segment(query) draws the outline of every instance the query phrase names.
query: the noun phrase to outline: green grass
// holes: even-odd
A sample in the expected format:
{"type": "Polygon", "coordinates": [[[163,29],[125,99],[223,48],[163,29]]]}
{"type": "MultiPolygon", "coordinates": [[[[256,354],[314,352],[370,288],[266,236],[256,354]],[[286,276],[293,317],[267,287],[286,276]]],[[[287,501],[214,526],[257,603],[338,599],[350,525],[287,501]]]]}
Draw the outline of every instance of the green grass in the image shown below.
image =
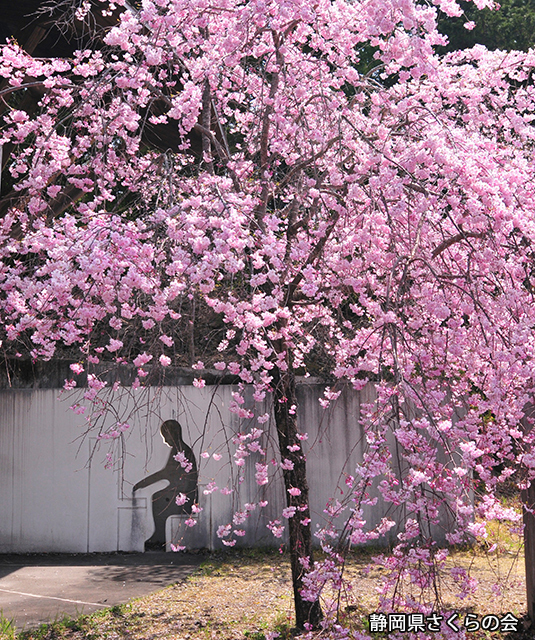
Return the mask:
{"type": "Polygon", "coordinates": [[[16,636],[15,626],[12,620],[6,619],[0,610],[0,637],[3,640],[15,640],[16,636]]]}

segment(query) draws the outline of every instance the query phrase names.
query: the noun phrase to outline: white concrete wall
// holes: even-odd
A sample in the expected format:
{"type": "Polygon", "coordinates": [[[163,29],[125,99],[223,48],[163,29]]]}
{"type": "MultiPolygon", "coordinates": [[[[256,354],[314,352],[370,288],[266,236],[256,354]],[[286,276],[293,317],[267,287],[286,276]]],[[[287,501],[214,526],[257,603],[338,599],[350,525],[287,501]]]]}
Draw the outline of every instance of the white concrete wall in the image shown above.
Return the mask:
{"type": "Polygon", "coordinates": [[[57,391],[32,391],[0,392],[0,552],[62,551],[73,552],[87,549],[88,525],[89,472],[85,465],[87,461],[87,446],[77,454],[78,444],[75,440],[80,430],[67,406],[56,401],[57,391]]]}
{"type": "MultiPolygon", "coordinates": [[[[230,461],[233,450],[225,444],[240,427],[237,417],[228,410],[234,386],[196,388],[191,385],[139,391],[139,397],[132,391],[116,392],[111,403],[115,415],[106,414],[105,426],[110,426],[118,420],[132,425],[123,439],[97,441],[95,431],[87,431],[86,417],[73,414],[69,408],[77,399],[78,391],[58,401],[59,390],[0,390],[0,552],[51,552],[140,551],[153,531],[151,497],[165,482],[132,492],[133,485],[144,477],[161,469],[166,463],[170,450],[159,435],[159,427],[164,420],[177,419],[183,427],[183,439],[193,449],[199,470],[199,502],[202,509],[197,526],[190,529],[181,526],[182,517],[172,517],[167,521],[168,541],[176,541],[185,530],[185,543],[192,548],[218,548],[222,546],[215,533],[217,526],[231,522],[232,512],[245,503],[266,499],[270,502],[261,515],[256,511],[246,525],[247,535],[239,541],[246,545],[280,544],[265,527],[268,520],[279,517],[285,497],[279,474],[267,485],[259,488],[254,479],[254,465],[246,465],[245,482],[238,484],[237,467],[230,461]],[[229,497],[217,492],[204,496],[203,489],[213,480],[221,488],[227,485],[230,476],[234,477],[233,492],[229,497]],[[202,451],[223,453],[221,461],[200,458],[202,451]],[[107,452],[114,456],[111,468],[105,466],[107,452]]],[[[344,473],[352,473],[362,454],[362,434],[359,422],[360,401],[373,401],[373,389],[369,386],[362,392],[345,391],[331,409],[325,411],[318,405],[321,385],[301,385],[299,389],[299,427],[310,434],[304,448],[307,458],[313,525],[323,522],[325,503],[334,495],[340,498],[346,490],[344,473]]],[[[263,439],[269,459],[278,457],[274,430],[263,439]]],[[[380,503],[365,514],[373,525],[385,515],[385,507],[380,503]]]]}

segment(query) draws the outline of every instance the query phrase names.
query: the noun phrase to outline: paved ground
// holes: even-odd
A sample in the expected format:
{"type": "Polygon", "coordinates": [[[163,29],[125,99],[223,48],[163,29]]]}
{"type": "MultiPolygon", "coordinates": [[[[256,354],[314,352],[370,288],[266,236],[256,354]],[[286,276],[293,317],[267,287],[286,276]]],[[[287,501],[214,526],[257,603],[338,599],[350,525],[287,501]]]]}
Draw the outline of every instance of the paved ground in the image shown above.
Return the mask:
{"type": "Polygon", "coordinates": [[[44,622],[59,618],[93,612],[101,608],[123,603],[184,579],[201,563],[203,556],[158,552],[128,553],[75,555],[65,554],[27,555],[0,555],[0,611],[5,618],[14,620],[17,630],[33,628],[44,622]]]}

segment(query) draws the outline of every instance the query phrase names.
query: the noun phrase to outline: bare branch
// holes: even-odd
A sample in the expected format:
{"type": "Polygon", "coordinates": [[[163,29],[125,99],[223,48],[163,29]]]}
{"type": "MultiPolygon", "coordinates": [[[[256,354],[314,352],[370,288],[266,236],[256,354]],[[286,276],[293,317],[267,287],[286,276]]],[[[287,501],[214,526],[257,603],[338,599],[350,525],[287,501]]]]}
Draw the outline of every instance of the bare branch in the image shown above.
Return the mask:
{"type": "Polygon", "coordinates": [[[445,240],[434,250],[432,254],[432,258],[436,258],[441,253],[449,247],[454,244],[468,238],[481,238],[485,236],[487,232],[466,232],[462,231],[455,235],[450,238],[445,240]]]}

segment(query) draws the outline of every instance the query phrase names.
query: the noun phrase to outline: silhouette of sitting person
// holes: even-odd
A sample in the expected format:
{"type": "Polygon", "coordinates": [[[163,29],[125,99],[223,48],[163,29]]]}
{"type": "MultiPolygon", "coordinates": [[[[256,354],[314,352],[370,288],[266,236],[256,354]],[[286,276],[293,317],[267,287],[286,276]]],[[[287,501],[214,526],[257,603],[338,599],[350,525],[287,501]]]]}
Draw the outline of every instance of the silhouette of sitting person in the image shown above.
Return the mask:
{"type": "Polygon", "coordinates": [[[165,442],[171,449],[167,462],[164,468],[138,482],[133,488],[133,492],[153,484],[161,480],[167,480],[169,484],[163,489],[154,493],[152,497],[152,506],[155,528],[153,535],[146,542],[146,547],[161,548],[165,545],[165,527],[168,516],[192,513],[192,505],[198,501],[198,475],[195,458],[190,447],[186,445],[182,439],[182,428],[176,420],[167,420],[161,425],[160,432],[165,442]],[[185,459],[192,465],[189,471],[181,466],[174,458],[179,452],[183,452],[185,459]],[[176,498],[181,492],[188,498],[183,505],[177,505],[176,498]]]}

